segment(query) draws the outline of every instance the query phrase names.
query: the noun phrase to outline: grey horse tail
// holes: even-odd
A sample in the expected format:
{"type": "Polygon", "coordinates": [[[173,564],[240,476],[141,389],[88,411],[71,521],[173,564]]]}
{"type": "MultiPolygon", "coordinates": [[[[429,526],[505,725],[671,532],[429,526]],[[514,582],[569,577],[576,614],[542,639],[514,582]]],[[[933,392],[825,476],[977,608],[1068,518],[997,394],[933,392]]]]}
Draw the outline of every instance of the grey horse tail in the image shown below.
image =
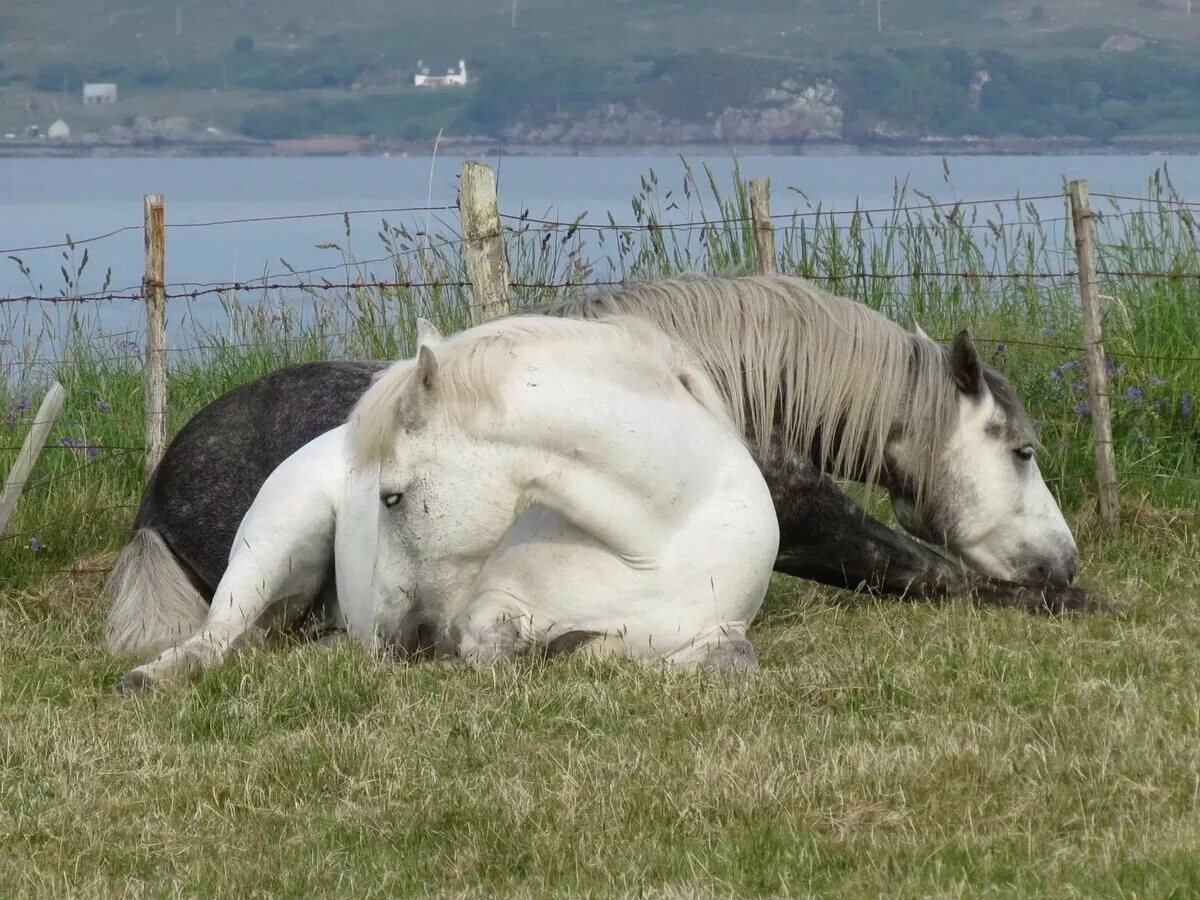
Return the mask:
{"type": "Polygon", "coordinates": [[[149,658],[192,635],[207,618],[208,605],[160,535],[151,528],[138,529],[118,557],[104,589],[104,595],[110,606],[104,633],[104,644],[109,653],[149,658]]]}

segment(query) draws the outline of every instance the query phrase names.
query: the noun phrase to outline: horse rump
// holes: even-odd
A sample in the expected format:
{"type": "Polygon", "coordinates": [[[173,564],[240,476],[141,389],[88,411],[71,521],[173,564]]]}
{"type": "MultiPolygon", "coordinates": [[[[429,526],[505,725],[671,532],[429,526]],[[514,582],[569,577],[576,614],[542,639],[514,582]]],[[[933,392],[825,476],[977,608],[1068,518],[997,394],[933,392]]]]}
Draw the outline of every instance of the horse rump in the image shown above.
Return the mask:
{"type": "Polygon", "coordinates": [[[118,557],[102,593],[110,606],[103,637],[105,646],[110,653],[150,658],[191,636],[207,618],[209,606],[161,536],[153,529],[139,527],[118,557]]]}

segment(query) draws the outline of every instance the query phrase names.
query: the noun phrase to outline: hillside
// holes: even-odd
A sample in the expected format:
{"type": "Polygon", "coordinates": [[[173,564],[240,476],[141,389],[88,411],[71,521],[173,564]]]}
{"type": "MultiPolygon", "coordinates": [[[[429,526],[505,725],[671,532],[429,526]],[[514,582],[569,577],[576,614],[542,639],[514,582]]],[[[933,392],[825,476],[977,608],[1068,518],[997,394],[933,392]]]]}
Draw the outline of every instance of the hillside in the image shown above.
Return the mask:
{"type": "Polygon", "coordinates": [[[349,0],[333,5],[310,0],[71,0],[7,0],[0,16],[0,132],[19,135],[63,117],[72,128],[72,140],[159,140],[216,134],[273,140],[331,135],[417,141],[438,133],[569,145],[708,142],[793,144],[820,139],[862,141],[891,136],[1122,136],[1200,133],[1199,15],[1189,16],[1185,0],[1098,0],[1083,11],[1072,1],[858,0],[609,0],[440,0],[436,3],[349,0]],[[461,59],[467,60],[472,86],[431,90],[411,86],[419,60],[439,73],[461,59]],[[121,99],[113,106],[83,108],[79,91],[84,80],[117,82],[121,99]]]}

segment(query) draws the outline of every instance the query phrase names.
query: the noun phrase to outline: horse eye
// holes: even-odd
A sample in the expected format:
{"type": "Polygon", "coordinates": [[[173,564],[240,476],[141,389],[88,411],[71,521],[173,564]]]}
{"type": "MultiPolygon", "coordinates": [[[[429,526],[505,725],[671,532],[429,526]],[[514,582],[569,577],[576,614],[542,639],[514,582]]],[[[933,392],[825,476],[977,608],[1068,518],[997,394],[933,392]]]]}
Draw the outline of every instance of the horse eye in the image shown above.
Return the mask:
{"type": "Polygon", "coordinates": [[[395,507],[401,500],[404,495],[400,493],[382,494],[381,496],[381,500],[385,507],[390,508],[388,509],[395,507]]]}
{"type": "Polygon", "coordinates": [[[1014,450],[1014,453],[1023,461],[1029,461],[1033,459],[1034,455],[1034,447],[1031,445],[1025,445],[1014,450]]]}

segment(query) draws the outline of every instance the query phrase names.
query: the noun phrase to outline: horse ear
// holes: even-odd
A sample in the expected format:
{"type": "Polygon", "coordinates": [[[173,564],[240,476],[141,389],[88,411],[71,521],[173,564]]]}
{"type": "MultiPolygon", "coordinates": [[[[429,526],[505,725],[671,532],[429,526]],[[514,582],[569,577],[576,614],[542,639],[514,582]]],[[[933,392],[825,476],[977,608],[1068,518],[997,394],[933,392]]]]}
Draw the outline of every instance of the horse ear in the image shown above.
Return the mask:
{"type": "Polygon", "coordinates": [[[955,335],[950,351],[952,374],[958,389],[969,396],[978,396],[982,394],[984,383],[982,364],[977,350],[965,328],[955,335]]]}
{"type": "Polygon", "coordinates": [[[426,319],[422,318],[417,318],[416,322],[417,342],[418,348],[425,346],[435,346],[443,341],[443,335],[435,325],[426,319]]]}
{"type": "Polygon", "coordinates": [[[439,364],[433,351],[428,345],[422,345],[418,351],[415,370],[404,389],[398,402],[399,407],[398,414],[407,427],[417,426],[426,420],[440,384],[439,364]]]}
{"type": "Polygon", "coordinates": [[[911,331],[920,337],[926,339],[930,339],[928,335],[919,324],[915,316],[911,316],[910,319],[911,331]]]}

